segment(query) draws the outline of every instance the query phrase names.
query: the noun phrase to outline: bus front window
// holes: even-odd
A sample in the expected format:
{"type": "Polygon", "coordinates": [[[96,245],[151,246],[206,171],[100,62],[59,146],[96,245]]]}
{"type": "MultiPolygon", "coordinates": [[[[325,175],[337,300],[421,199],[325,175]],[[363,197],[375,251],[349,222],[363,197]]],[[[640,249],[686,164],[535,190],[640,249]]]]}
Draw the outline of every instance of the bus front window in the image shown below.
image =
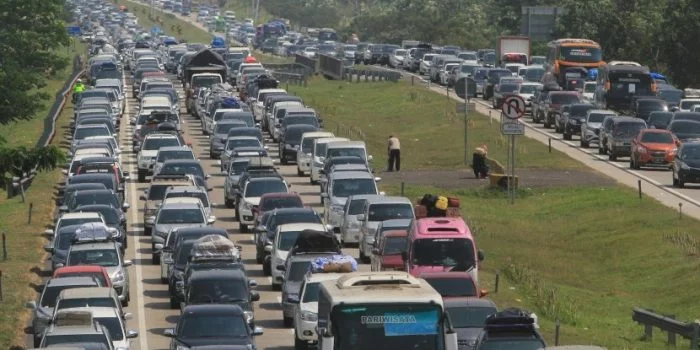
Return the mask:
{"type": "Polygon", "coordinates": [[[560,47],[560,59],[566,61],[584,63],[594,63],[602,61],[602,50],[598,48],[586,47],[560,47]]]}
{"type": "Polygon", "coordinates": [[[436,350],[444,348],[441,322],[441,308],[431,305],[390,305],[369,305],[339,305],[334,308],[332,314],[333,333],[336,337],[335,344],[340,346],[335,349],[374,349],[383,348],[406,349],[436,350]]]}

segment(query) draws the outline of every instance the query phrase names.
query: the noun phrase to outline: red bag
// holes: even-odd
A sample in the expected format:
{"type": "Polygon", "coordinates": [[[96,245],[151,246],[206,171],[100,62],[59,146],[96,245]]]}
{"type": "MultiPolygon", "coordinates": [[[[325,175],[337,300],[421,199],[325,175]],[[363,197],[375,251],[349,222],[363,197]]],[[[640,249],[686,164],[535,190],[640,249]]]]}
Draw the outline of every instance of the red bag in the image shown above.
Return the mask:
{"type": "Polygon", "coordinates": [[[448,197],[448,207],[459,208],[460,206],[460,202],[459,198],[453,197],[448,197]]]}

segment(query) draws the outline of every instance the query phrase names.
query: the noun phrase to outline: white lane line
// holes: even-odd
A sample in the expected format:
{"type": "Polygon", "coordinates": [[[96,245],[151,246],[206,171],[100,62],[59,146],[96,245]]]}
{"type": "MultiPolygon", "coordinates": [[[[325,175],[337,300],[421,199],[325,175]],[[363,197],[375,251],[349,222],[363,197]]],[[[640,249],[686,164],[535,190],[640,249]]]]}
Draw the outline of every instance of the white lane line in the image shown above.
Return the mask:
{"type": "Polygon", "coordinates": [[[272,285],[272,277],[267,277],[268,283],[268,284],[272,285]]]}
{"type": "Polygon", "coordinates": [[[276,299],[277,303],[281,305],[282,303],[282,301],[281,296],[277,296],[276,299]]]}
{"type": "MultiPolygon", "coordinates": [[[[138,197],[136,194],[136,183],[129,183],[130,201],[131,201],[130,208],[130,214],[133,236],[134,259],[140,262],[135,264],[136,278],[136,287],[137,293],[136,297],[139,328],[139,338],[140,350],[145,350],[149,349],[147,340],[148,336],[145,317],[145,312],[143,282],[142,261],[140,235],[141,229],[134,226],[138,221],[138,197]]],[[[136,174],[134,166],[135,162],[130,162],[129,169],[130,174],[136,174]]],[[[129,100],[125,96],[125,110],[129,112],[129,100]]],[[[126,91],[127,87],[125,75],[123,76],[124,90],[126,91]]],[[[125,128],[127,132],[127,142],[123,146],[126,153],[126,144],[128,144],[128,130],[125,128]]],[[[133,153],[127,157],[133,159],[133,153]]]]}

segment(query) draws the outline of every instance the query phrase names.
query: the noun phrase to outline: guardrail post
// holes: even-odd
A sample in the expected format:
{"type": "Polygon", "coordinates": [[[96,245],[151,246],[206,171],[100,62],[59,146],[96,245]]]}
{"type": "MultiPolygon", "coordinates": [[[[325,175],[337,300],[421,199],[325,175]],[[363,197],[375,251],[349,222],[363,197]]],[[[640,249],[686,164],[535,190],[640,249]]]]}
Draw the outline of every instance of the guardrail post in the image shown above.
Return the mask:
{"type": "Polygon", "coordinates": [[[679,209],[679,220],[682,220],[682,209],[683,203],[681,202],[680,201],[678,205],[679,209]]]}
{"type": "Polygon", "coordinates": [[[402,181],[401,184],[401,196],[404,196],[405,190],[405,182],[402,181]]]}
{"type": "Polygon", "coordinates": [[[495,277],[494,293],[498,294],[499,289],[500,271],[497,271],[495,277]]]}
{"type": "MultiPolygon", "coordinates": [[[[668,345],[676,346],[676,334],[672,332],[668,332],[668,339],[667,341],[668,345]]],[[[676,316],[674,315],[668,315],[667,317],[671,319],[676,319],[676,316]]]]}
{"type": "Polygon", "coordinates": [[[414,84],[414,82],[415,78],[414,80],[415,76],[413,75],[411,75],[411,84],[413,87],[414,84]]]}
{"type": "MultiPolygon", "coordinates": [[[[653,326],[649,324],[644,324],[644,333],[643,340],[646,341],[652,341],[653,335],[653,326]]],[[[655,311],[651,309],[646,310],[652,313],[655,311]]]]}
{"type": "Polygon", "coordinates": [[[693,350],[697,350],[699,345],[700,337],[700,324],[694,321],[691,325],[693,330],[691,339],[690,348],[693,350]]]}
{"type": "Polygon", "coordinates": [[[548,139],[548,150],[550,154],[552,151],[552,140],[550,136],[548,139]]]}
{"type": "Polygon", "coordinates": [[[4,233],[2,233],[2,244],[3,256],[3,260],[6,261],[7,259],[8,254],[7,253],[6,234],[4,233]]]}
{"type": "Polygon", "coordinates": [[[31,224],[32,218],[33,207],[33,203],[31,203],[29,204],[28,215],[28,224],[31,224]]]}
{"type": "Polygon", "coordinates": [[[3,273],[1,269],[0,272],[0,302],[2,302],[4,298],[3,295],[3,273]]]}
{"type": "Polygon", "coordinates": [[[556,320],[555,331],[555,346],[559,346],[560,344],[560,320],[558,319],[556,320]]]}
{"type": "Polygon", "coordinates": [[[642,198],[642,184],[640,179],[638,179],[638,194],[640,201],[642,198]]]}

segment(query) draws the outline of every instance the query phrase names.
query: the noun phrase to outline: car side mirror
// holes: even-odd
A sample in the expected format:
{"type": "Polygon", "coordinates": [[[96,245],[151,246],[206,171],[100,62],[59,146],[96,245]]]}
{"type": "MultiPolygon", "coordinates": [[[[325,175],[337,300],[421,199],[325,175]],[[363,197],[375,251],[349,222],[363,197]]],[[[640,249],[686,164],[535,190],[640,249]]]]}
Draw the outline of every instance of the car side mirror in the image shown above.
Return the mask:
{"type": "Polygon", "coordinates": [[[358,214],[356,217],[358,221],[364,221],[366,218],[367,217],[363,214],[358,214]]]}
{"type": "Polygon", "coordinates": [[[49,229],[45,230],[44,230],[42,234],[45,236],[52,236],[54,235],[54,231],[49,229]]]}
{"type": "Polygon", "coordinates": [[[373,160],[373,156],[372,155],[368,155],[367,159],[368,161],[372,161],[373,160]]]}
{"type": "Polygon", "coordinates": [[[321,193],[321,197],[325,199],[328,199],[329,197],[328,193],[321,193]]]}
{"type": "Polygon", "coordinates": [[[49,244],[48,244],[43,247],[44,251],[48,252],[49,253],[53,253],[54,250],[53,245],[49,244]]]}
{"type": "Polygon", "coordinates": [[[249,280],[248,285],[249,287],[253,288],[258,286],[258,284],[256,280],[251,280],[253,279],[249,280]]]}
{"type": "Polygon", "coordinates": [[[271,253],[273,249],[274,248],[270,245],[266,245],[264,249],[266,251],[264,252],[271,253]]]}
{"type": "Polygon", "coordinates": [[[139,196],[140,201],[141,200],[145,200],[143,201],[147,200],[147,198],[145,194],[144,196],[143,194],[139,196]]]}
{"type": "Polygon", "coordinates": [[[216,217],[214,216],[210,216],[207,221],[208,224],[214,224],[216,221],[216,217]]]}
{"type": "Polygon", "coordinates": [[[127,330],[126,334],[126,338],[128,339],[132,339],[138,337],[138,332],[133,330],[127,330]]]}
{"type": "Polygon", "coordinates": [[[374,178],[375,182],[379,182],[383,179],[380,177],[376,177],[374,178]]]}
{"type": "Polygon", "coordinates": [[[35,309],[37,308],[37,304],[36,301],[29,301],[25,303],[25,307],[29,309],[35,309]]]}
{"type": "Polygon", "coordinates": [[[164,336],[172,338],[176,336],[175,329],[173,328],[168,328],[170,329],[165,329],[163,333],[164,336]]]}
{"type": "Polygon", "coordinates": [[[381,253],[378,248],[373,248],[371,251],[373,255],[381,255],[381,253]]]}
{"type": "Polygon", "coordinates": [[[265,330],[261,327],[255,327],[253,330],[252,335],[254,336],[258,336],[263,335],[264,331],[265,330]]]}
{"type": "Polygon", "coordinates": [[[485,255],[483,251],[479,249],[477,255],[478,255],[478,259],[479,261],[483,261],[485,259],[485,255]]]}
{"type": "Polygon", "coordinates": [[[129,320],[133,318],[133,315],[130,313],[124,313],[122,316],[123,319],[125,320],[129,320]]]}
{"type": "Polygon", "coordinates": [[[296,304],[300,301],[298,296],[294,295],[289,295],[286,301],[289,303],[296,304]]]}
{"type": "Polygon", "coordinates": [[[251,292],[250,295],[250,301],[252,302],[256,302],[260,300],[260,294],[256,292],[251,292]]]}
{"type": "Polygon", "coordinates": [[[130,209],[130,204],[126,203],[125,202],[122,206],[122,210],[125,212],[128,211],[129,207],[130,209]]]}
{"type": "Polygon", "coordinates": [[[132,265],[133,265],[133,261],[129,260],[124,260],[122,266],[124,267],[128,267],[132,265]]]}
{"type": "Polygon", "coordinates": [[[401,257],[404,262],[408,261],[408,252],[406,251],[402,251],[401,253],[401,257]]]}
{"type": "Polygon", "coordinates": [[[479,297],[482,298],[488,296],[489,294],[488,290],[484,289],[481,289],[479,292],[479,297]]]}

